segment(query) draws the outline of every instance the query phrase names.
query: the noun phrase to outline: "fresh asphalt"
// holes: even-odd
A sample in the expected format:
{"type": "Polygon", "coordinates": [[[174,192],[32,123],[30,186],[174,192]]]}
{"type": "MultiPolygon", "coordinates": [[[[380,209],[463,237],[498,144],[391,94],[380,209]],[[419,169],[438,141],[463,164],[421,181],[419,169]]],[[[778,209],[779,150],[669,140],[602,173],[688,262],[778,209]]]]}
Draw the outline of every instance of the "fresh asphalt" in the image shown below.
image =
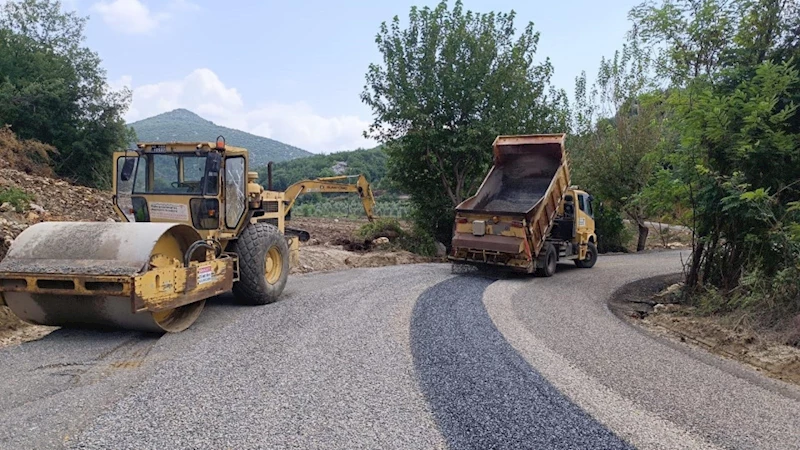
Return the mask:
{"type": "Polygon", "coordinates": [[[237,306],[229,296],[210,300],[197,324],[185,332],[157,337],[140,333],[58,330],[42,340],[0,350],[0,449],[63,448],[161,449],[166,448],[455,448],[800,448],[800,391],[733,363],[641,332],[612,315],[604,304],[617,288],[634,279],[680,271],[680,254],[664,253],[602,257],[592,270],[563,265],[552,278],[511,277],[493,278],[474,273],[454,274],[446,264],[408,265],[291,277],[283,298],[275,304],[258,307],[237,306]]]}

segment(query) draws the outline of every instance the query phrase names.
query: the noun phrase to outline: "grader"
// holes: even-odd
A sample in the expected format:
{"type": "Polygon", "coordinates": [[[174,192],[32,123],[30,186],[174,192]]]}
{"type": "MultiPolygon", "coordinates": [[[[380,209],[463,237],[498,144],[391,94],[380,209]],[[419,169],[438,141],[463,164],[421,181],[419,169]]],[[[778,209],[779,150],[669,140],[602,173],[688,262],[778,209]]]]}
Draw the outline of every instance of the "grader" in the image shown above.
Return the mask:
{"type": "Polygon", "coordinates": [[[251,171],[247,149],[227,145],[221,135],[215,143],[140,143],[135,150],[113,153],[113,206],[121,222],[41,222],[26,229],[15,239],[0,265],[0,304],[5,303],[20,319],[34,324],[73,327],[120,328],[162,333],[185,331],[199,316],[208,298],[231,291],[239,302],[256,306],[275,302],[283,292],[291,266],[298,261],[299,242],[309,239],[309,233],[285,226],[297,196],[311,192],[358,192],[370,221],[373,217],[374,198],[369,184],[362,174],[355,184],[340,183],[344,177],[300,181],[282,192],[272,190],[271,164],[267,190],[256,182],[258,174],[251,171]]]}

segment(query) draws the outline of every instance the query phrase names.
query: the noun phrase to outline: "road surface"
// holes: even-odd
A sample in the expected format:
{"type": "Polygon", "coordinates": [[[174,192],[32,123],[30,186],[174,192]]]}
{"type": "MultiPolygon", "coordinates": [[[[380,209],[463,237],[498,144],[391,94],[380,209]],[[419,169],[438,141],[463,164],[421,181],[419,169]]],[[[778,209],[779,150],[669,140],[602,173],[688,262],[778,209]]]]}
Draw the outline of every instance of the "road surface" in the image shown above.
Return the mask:
{"type": "Polygon", "coordinates": [[[0,350],[0,449],[45,448],[163,449],[168,448],[291,448],[346,449],[527,448],[550,449],[697,448],[800,449],[800,390],[723,359],[655,338],[617,319],[605,306],[610,294],[630,280],[680,271],[679,252],[645,254],[601,257],[594,269],[579,269],[565,263],[552,278],[502,277],[454,272],[445,264],[410,265],[291,277],[282,300],[263,307],[237,306],[229,296],[211,300],[197,324],[183,333],[154,337],[138,333],[58,330],[42,340],[0,350]]]}

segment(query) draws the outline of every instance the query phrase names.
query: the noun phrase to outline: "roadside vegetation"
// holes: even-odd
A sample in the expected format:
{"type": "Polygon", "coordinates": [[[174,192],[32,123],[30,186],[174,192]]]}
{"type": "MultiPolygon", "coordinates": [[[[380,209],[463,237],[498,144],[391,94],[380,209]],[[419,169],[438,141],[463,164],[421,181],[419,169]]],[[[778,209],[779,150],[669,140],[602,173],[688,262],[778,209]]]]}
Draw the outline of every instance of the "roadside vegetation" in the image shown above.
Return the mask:
{"type": "Polygon", "coordinates": [[[59,149],[50,155],[53,168],[58,175],[78,183],[98,187],[110,187],[110,153],[134,139],[122,119],[131,101],[131,93],[128,89],[112,90],[107,83],[106,73],[96,52],[84,46],[84,28],[88,19],[77,16],[74,12],[62,12],[60,2],[45,0],[18,0],[0,3],[0,117],[0,126],[9,125],[19,138],[36,140],[59,149]]]}

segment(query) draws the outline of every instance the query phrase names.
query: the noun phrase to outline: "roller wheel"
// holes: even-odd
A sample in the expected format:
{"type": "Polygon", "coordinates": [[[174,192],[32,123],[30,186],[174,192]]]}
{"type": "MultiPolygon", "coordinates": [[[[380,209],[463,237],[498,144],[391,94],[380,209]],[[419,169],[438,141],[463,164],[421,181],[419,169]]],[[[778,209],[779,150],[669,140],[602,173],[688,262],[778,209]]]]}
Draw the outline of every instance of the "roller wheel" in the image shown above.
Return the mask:
{"type": "Polygon", "coordinates": [[[558,258],[557,256],[555,247],[551,243],[546,243],[543,249],[544,254],[543,259],[544,265],[536,270],[537,275],[545,277],[550,277],[554,275],[556,271],[558,258]]]}
{"type": "Polygon", "coordinates": [[[590,241],[587,246],[587,252],[586,259],[582,260],[575,260],[575,265],[580,268],[590,268],[594,266],[597,260],[598,255],[596,245],[590,241]]]}
{"type": "Polygon", "coordinates": [[[280,296],[285,287],[290,269],[289,262],[289,248],[284,236],[275,226],[265,223],[248,224],[235,244],[235,250],[239,258],[239,281],[234,284],[233,292],[239,302],[251,305],[262,305],[275,302],[280,296]]]}

